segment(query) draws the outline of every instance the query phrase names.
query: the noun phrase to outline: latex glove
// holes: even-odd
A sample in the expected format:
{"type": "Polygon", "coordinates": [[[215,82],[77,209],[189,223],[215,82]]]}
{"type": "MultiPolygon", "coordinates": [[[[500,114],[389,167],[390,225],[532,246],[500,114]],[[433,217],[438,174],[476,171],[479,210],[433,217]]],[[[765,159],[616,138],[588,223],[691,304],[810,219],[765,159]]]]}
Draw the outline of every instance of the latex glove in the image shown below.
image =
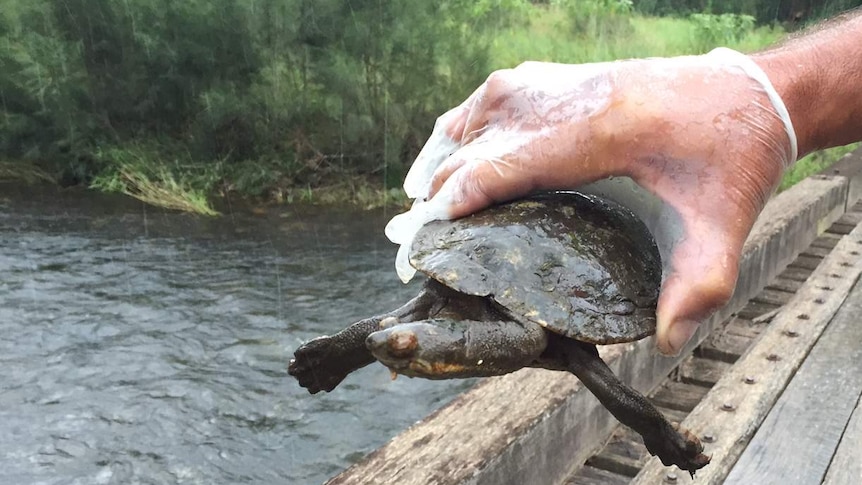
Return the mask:
{"type": "Polygon", "coordinates": [[[411,211],[395,217],[386,228],[387,237],[401,245],[396,266],[403,280],[413,275],[405,256],[416,231],[429,220],[461,217],[497,202],[518,198],[536,190],[570,189],[611,177],[628,177],[641,188],[638,192],[619,184],[603,182],[590,188],[623,203],[644,219],[658,241],[665,269],[657,311],[657,346],[664,353],[677,353],[690,338],[699,323],[728,301],[735,287],[742,247],[755,221],[785,170],[797,157],[796,139],[787,111],[764,74],[748,57],[725,48],[705,55],[581,65],[530,63],[495,73],[460,106],[440,117],[430,138],[408,174],[404,186],[409,197],[417,199],[411,211]]]}

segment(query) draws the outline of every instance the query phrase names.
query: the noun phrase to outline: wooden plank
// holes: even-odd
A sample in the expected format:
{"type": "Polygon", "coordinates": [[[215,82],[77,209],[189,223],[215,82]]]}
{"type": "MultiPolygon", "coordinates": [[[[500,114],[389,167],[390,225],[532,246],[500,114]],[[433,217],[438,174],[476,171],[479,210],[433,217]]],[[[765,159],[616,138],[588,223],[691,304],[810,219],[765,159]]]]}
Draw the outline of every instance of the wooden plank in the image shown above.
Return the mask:
{"type": "MultiPolygon", "coordinates": [[[[862,392],[862,327],[857,318],[862,311],[862,283],[857,283],[772,409],[726,479],[727,484],[773,483],[820,483],[824,477],[844,431],[862,392]]],[[[862,456],[856,455],[857,463],[862,456]]]]}
{"type": "Polygon", "coordinates": [[[705,358],[719,360],[728,363],[734,363],[748,348],[753,340],[753,338],[721,332],[716,332],[708,337],[704,343],[697,349],[696,354],[705,358]]]}
{"type": "Polygon", "coordinates": [[[695,356],[691,356],[683,361],[679,368],[679,376],[682,382],[688,384],[692,384],[705,387],[710,387],[716,383],[726,370],[732,365],[719,360],[707,359],[695,356]]]}
{"type": "Polygon", "coordinates": [[[708,359],[716,360],[726,363],[734,363],[748,348],[755,338],[759,336],[763,329],[774,316],[774,314],[764,314],[760,316],[769,316],[760,323],[735,316],[731,317],[725,324],[723,329],[712,333],[695,352],[696,356],[708,359]]]}
{"type": "Polygon", "coordinates": [[[775,316],[780,309],[776,308],[774,311],[762,314],[753,320],[744,319],[737,316],[729,320],[725,328],[725,332],[731,335],[743,336],[752,339],[758,337],[762,332],[765,327],[775,316]]]}
{"type": "MultiPolygon", "coordinates": [[[[725,362],[718,363],[724,366],[728,365],[726,362],[733,362],[747,347],[753,337],[762,331],[762,325],[757,325],[750,321],[746,321],[736,318],[731,318],[729,323],[724,324],[724,328],[717,330],[695,351],[696,356],[709,355],[716,355],[725,362]],[[733,327],[731,331],[750,338],[742,338],[731,335],[736,348],[711,348],[709,344],[715,341],[715,336],[724,334],[728,332],[728,327],[733,327]]],[[[781,278],[776,278],[767,288],[792,294],[802,286],[803,282],[781,278]]],[[[697,369],[690,373],[687,368],[695,358],[699,361],[708,362],[717,362],[711,358],[707,359],[696,357],[688,357],[676,375],[684,381],[690,381],[696,373],[709,373],[709,370],[705,371],[697,369]]],[[[812,246],[824,249],[831,250],[843,236],[825,233],[812,242],[812,246]]],[[[661,411],[670,419],[675,422],[681,422],[685,416],[685,412],[662,409],[661,411]],[[674,420],[668,413],[678,413],[680,417],[674,420]]],[[[860,184],[862,186],[862,165],[859,169],[850,167],[859,172],[860,184]]],[[[814,255],[825,257],[826,253],[818,250],[814,255]]],[[[601,479],[597,481],[588,483],[601,483],[601,479]]],[[[862,208],[862,201],[858,205],[862,208]]],[[[859,156],[862,157],[862,149],[859,156]]]]}
{"type": "MultiPolygon", "coordinates": [[[[572,473],[573,469],[597,451],[618,423],[576,379],[564,373],[527,369],[508,376],[488,379],[403,433],[332,480],[330,484],[386,484],[413,485],[433,483],[440,485],[469,483],[473,485],[508,483],[559,483],[572,473]]],[[[805,180],[770,200],[755,225],[744,247],[736,289],[731,302],[703,324],[678,357],[659,356],[651,339],[601,348],[602,355],[621,380],[644,392],[652,390],[683,357],[705,339],[713,328],[759,291],[823,230],[845,210],[848,182],[844,177],[822,178],[814,177],[805,180]]]]}
{"type": "MultiPolygon", "coordinates": [[[[627,477],[627,481],[636,474],[649,457],[648,453],[641,437],[630,428],[620,425],[615,429],[607,443],[600,452],[587,460],[585,467],[600,469],[621,476],[627,477]]],[[[657,408],[669,421],[678,423],[683,421],[688,412],[662,407],[653,401],[657,408]]]]}
{"type": "MultiPolygon", "coordinates": [[[[824,329],[846,299],[862,271],[862,258],[852,254],[859,247],[855,240],[862,240],[862,225],[851,233],[851,237],[844,238],[764,331],[760,338],[716,384],[681,425],[699,435],[710,434],[714,441],[707,444],[705,452],[712,455],[712,463],[697,472],[697,484],[721,484],[740,454],[824,329]]],[[[632,483],[641,485],[660,483],[668,469],[652,458],[632,483]]],[[[686,474],[677,474],[677,483],[693,483],[686,474]]]]}
{"type": "Polygon", "coordinates": [[[585,466],[569,479],[565,483],[565,485],[626,485],[630,481],[630,477],[613,473],[608,471],[588,466],[585,466]]]}
{"type": "Polygon", "coordinates": [[[620,426],[615,431],[600,453],[587,460],[586,465],[598,468],[629,477],[634,477],[646,462],[649,454],[642,440],[638,435],[627,428],[620,426]]]}
{"type": "Polygon", "coordinates": [[[793,280],[789,279],[779,276],[768,285],[766,289],[772,289],[791,293],[795,293],[801,287],[805,280],[801,281],[793,280]]]}
{"type": "MultiPolygon", "coordinates": [[[[600,454],[590,457],[586,462],[584,466],[592,467],[610,472],[614,474],[624,476],[630,479],[635,476],[647,461],[646,450],[643,456],[633,457],[617,452],[615,448],[620,444],[616,443],[608,443],[605,448],[600,454]]],[[[635,446],[635,442],[631,442],[631,447],[635,446]]]]}
{"type": "Polygon", "coordinates": [[[837,451],[832,460],[823,485],[835,485],[858,484],[862,483],[862,400],[857,406],[845,430],[837,451]]]}
{"type": "Polygon", "coordinates": [[[792,298],[793,294],[792,292],[788,292],[771,289],[767,287],[754,297],[752,301],[757,302],[766,303],[777,306],[782,306],[788,302],[792,298]]]}
{"type": "Polygon", "coordinates": [[[694,408],[707,393],[709,389],[707,387],[675,381],[667,381],[661,385],[657,391],[651,397],[651,401],[657,405],[667,408],[688,412],[694,408]]]}
{"type": "Polygon", "coordinates": [[[862,222],[862,212],[856,211],[848,211],[839,218],[834,224],[848,225],[855,226],[862,222]]]}
{"type": "Polygon", "coordinates": [[[811,243],[811,246],[821,248],[832,249],[843,236],[841,235],[829,233],[823,233],[816,239],[811,243]]]}
{"type": "Polygon", "coordinates": [[[680,423],[687,417],[688,413],[687,411],[682,411],[674,409],[665,408],[661,406],[654,402],[651,403],[656,406],[657,410],[661,412],[669,421],[674,422],[680,423]]]}
{"type": "Polygon", "coordinates": [[[780,274],[780,277],[787,279],[794,280],[803,283],[811,276],[812,270],[797,267],[789,266],[780,274]]]}
{"type": "Polygon", "coordinates": [[[763,314],[754,321],[741,318],[733,318],[727,325],[727,333],[731,335],[738,335],[742,337],[747,337],[751,339],[757,338],[775,317],[781,309],[779,308],[773,312],[763,314]]]}
{"type": "Polygon", "coordinates": [[[823,258],[809,256],[801,254],[789,265],[792,267],[802,268],[810,270],[814,270],[821,262],[823,258]]]}
{"type": "Polygon", "coordinates": [[[813,244],[800,254],[802,255],[821,259],[828,255],[832,248],[821,247],[815,246],[813,244]]]}
{"type": "Polygon", "coordinates": [[[856,150],[853,152],[849,153],[830,166],[820,172],[824,175],[844,177],[848,182],[848,190],[846,207],[850,208],[859,207],[858,201],[862,195],[862,163],[859,162],[862,157],[862,150],[856,150]]]}
{"type": "MultiPolygon", "coordinates": [[[[545,413],[551,412],[566,400],[581,385],[577,379],[561,372],[549,372],[538,369],[525,369],[513,374],[485,379],[468,392],[459,396],[449,404],[397,436],[388,444],[372,453],[363,460],[329,481],[328,485],[407,484],[414,485],[460,483],[467,477],[473,476],[491,457],[498,456],[529,427],[542,420],[545,413]],[[520,405],[532,401],[530,406],[520,405]]],[[[538,445],[534,451],[523,456],[526,461],[535,460],[536,466],[551,466],[552,460],[572,460],[571,456],[555,456],[538,445]]],[[[579,410],[587,414],[587,419],[598,419],[597,414],[607,412],[583,402],[579,410]]],[[[538,441],[558,445],[562,437],[555,437],[549,429],[538,441]]],[[[583,448],[601,445],[584,440],[575,433],[571,438],[583,448]]]]}
{"type": "Polygon", "coordinates": [[[849,234],[853,230],[854,226],[849,224],[843,224],[837,223],[833,225],[828,229],[829,233],[844,235],[849,234]]]}
{"type": "Polygon", "coordinates": [[[766,303],[753,299],[735,315],[740,318],[752,320],[772,312],[780,307],[780,305],[766,303]]]}

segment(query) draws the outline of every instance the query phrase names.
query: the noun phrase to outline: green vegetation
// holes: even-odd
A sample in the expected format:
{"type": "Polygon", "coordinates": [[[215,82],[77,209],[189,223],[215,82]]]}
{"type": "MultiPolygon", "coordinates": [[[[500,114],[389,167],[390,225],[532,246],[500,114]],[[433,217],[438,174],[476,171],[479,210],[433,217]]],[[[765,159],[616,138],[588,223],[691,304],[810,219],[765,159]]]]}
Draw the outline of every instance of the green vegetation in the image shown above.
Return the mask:
{"type": "Polygon", "coordinates": [[[199,188],[211,186],[209,182],[200,180],[200,174],[209,174],[205,167],[193,164],[182,165],[178,160],[168,164],[160,158],[157,152],[151,152],[147,155],[143,155],[146,151],[141,149],[127,150],[115,148],[97,152],[98,159],[103,160],[106,168],[92,178],[91,187],[110,192],[120,192],[150,204],[176,210],[194,212],[206,215],[217,215],[218,212],[212,209],[207,199],[208,194],[199,188]]]}
{"type": "Polygon", "coordinates": [[[366,207],[401,200],[400,183],[438,115],[464,99],[493,69],[514,66],[527,59],[581,62],[705,52],[720,44],[749,52],[774,42],[802,15],[803,20],[862,3],[858,1],[819,2],[764,0],[707,1],[673,0],[630,1],[626,0],[453,0],[247,0],[6,0],[0,12],[0,160],[0,178],[58,181],[125,193],[156,205],[213,214],[207,198],[230,192],[271,201],[353,202],[366,207]]]}
{"type": "Polygon", "coordinates": [[[0,182],[13,181],[19,181],[31,184],[41,182],[55,182],[55,179],[48,173],[37,166],[26,164],[4,161],[0,161],[0,182]]]}
{"type": "Polygon", "coordinates": [[[797,183],[803,179],[813,174],[820,172],[834,163],[845,155],[858,148],[861,144],[856,143],[845,146],[833,148],[812,153],[797,161],[785,174],[777,191],[782,191],[797,183]]]}
{"type": "Polygon", "coordinates": [[[671,17],[646,17],[621,7],[614,9],[585,9],[584,5],[593,2],[580,0],[563,0],[548,8],[536,8],[530,13],[531,23],[526,26],[517,26],[498,30],[493,40],[491,64],[494,68],[512,67],[526,60],[581,63],[643,57],[662,57],[704,53],[718,46],[725,46],[744,51],[755,51],[778,41],[786,32],[779,26],[755,26],[750,17],[703,14],[685,18],[671,17]]]}

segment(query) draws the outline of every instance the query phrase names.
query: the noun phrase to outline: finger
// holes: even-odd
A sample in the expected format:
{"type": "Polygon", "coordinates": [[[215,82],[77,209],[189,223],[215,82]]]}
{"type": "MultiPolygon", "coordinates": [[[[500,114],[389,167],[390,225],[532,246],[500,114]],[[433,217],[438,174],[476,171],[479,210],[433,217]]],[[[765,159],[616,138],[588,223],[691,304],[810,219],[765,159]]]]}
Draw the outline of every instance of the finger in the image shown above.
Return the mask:
{"type": "Polygon", "coordinates": [[[431,134],[407,174],[403,186],[408,198],[423,199],[429,197],[430,183],[432,175],[439,165],[451,155],[461,145],[450,134],[454,125],[458,125],[463,115],[463,110],[456,108],[439,117],[431,134]]]}
{"type": "Polygon", "coordinates": [[[535,187],[533,175],[525,170],[516,152],[511,151],[503,144],[493,145],[485,144],[481,153],[475,153],[471,150],[455,154],[463,160],[451,162],[453,166],[460,165],[443,184],[440,190],[435,196],[449,200],[449,217],[453,219],[467,215],[499,202],[507,201],[530,193],[535,187]]]}
{"type": "Polygon", "coordinates": [[[712,230],[699,228],[695,236],[682,241],[678,247],[674,249],[671,272],[663,284],[657,310],[657,345],[660,352],[667,355],[677,355],[695,333],[699,325],[730,299],[733,293],[737,278],[741,244],[728,242],[725,232],[713,225],[712,230]]]}
{"type": "Polygon", "coordinates": [[[415,199],[426,199],[430,197],[431,179],[432,175],[439,166],[445,160],[463,144],[468,118],[478,99],[482,97],[485,86],[481,86],[468,97],[462,104],[438,117],[431,134],[407,174],[403,186],[408,197],[415,199]]]}
{"type": "MultiPolygon", "coordinates": [[[[487,124],[487,113],[483,111],[481,106],[475,108],[466,116],[461,136],[462,146],[456,152],[451,154],[445,161],[438,165],[431,178],[428,197],[433,198],[450,176],[467,163],[487,157],[486,148],[489,144],[511,144],[503,137],[512,135],[495,129],[487,124]]],[[[496,149],[495,152],[501,153],[507,151],[504,149],[496,149]]]]}
{"type": "Polygon", "coordinates": [[[456,152],[442,163],[433,174],[431,181],[428,197],[433,198],[438,192],[443,185],[451,176],[455,172],[466,164],[469,160],[462,154],[456,152]]]}
{"type": "Polygon", "coordinates": [[[502,165],[508,165],[503,159],[513,156],[516,147],[511,143],[512,138],[511,134],[505,134],[495,130],[487,130],[483,135],[460,148],[442,163],[432,175],[429,198],[433,198],[445,183],[453,174],[466,165],[479,162],[493,160],[502,165]]]}
{"type": "Polygon", "coordinates": [[[593,163],[589,164],[590,154],[594,153],[588,126],[568,126],[564,132],[555,132],[518,127],[507,129],[491,126],[474,141],[462,147],[440,166],[432,181],[432,194],[436,197],[444,191],[452,202],[449,215],[454,218],[466,215],[492,204],[511,200],[539,189],[546,190],[569,189],[618,173],[612,166],[593,163]]]}

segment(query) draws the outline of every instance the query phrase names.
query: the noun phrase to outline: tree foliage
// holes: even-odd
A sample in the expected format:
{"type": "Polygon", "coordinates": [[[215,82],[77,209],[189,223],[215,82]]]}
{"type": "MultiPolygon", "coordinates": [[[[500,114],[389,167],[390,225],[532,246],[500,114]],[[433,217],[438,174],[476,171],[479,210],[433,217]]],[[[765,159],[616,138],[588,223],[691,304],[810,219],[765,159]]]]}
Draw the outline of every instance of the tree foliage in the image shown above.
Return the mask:
{"type": "MultiPolygon", "coordinates": [[[[206,185],[226,184],[246,192],[259,192],[271,185],[315,186],[340,174],[376,174],[390,187],[397,186],[438,116],[459,102],[489,74],[495,40],[514,25],[526,24],[536,8],[555,8],[567,17],[567,25],[578,45],[625,37],[632,29],[633,14],[673,14],[691,19],[703,48],[734,40],[757,21],[787,20],[797,13],[822,15],[859,4],[862,0],[732,0],[725,2],[689,0],[335,0],[4,0],[0,15],[0,159],[31,163],[58,173],[69,183],[91,182],[94,176],[128,173],[128,164],[167,166],[206,185]]],[[[101,180],[100,186],[113,186],[110,180],[101,180]]]]}
{"type": "Polygon", "coordinates": [[[266,160],[284,175],[307,183],[331,166],[371,172],[391,165],[397,173],[408,155],[415,152],[435,117],[465,95],[487,75],[487,46],[481,31],[503,27],[518,18],[522,0],[448,0],[429,2],[410,0],[21,0],[6,0],[0,16],[0,153],[7,158],[56,164],[72,180],[86,179],[107,162],[102,146],[128,146],[155,156],[181,152],[183,161],[235,163],[266,160]]]}
{"type": "Polygon", "coordinates": [[[804,25],[862,5],[862,1],[857,0],[701,0],[640,0],[634,2],[638,11],[651,15],[679,15],[684,16],[701,13],[712,14],[737,14],[750,16],[760,23],[769,23],[778,22],[791,27],[804,25]]]}

